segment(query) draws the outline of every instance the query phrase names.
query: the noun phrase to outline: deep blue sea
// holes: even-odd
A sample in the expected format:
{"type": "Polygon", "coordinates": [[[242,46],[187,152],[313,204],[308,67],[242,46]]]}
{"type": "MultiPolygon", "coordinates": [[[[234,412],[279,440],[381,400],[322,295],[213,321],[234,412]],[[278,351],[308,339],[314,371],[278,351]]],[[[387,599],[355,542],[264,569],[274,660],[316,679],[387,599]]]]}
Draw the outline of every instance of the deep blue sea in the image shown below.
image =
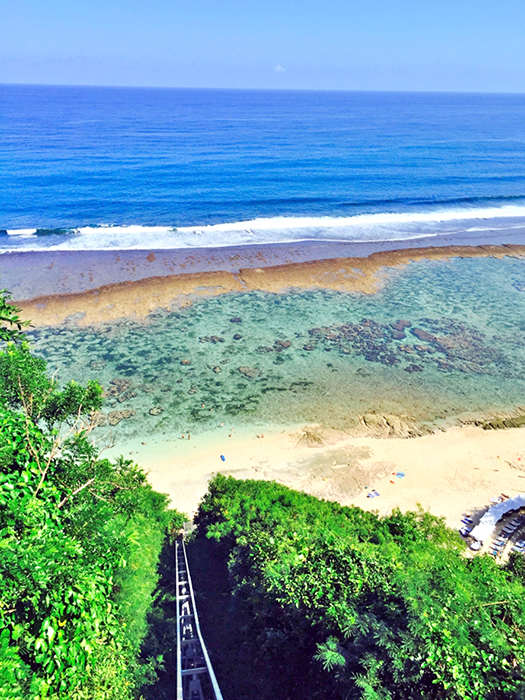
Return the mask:
{"type": "Polygon", "coordinates": [[[316,239],[357,241],[403,239],[486,229],[523,227],[525,220],[525,95],[430,94],[347,92],[151,89],[24,86],[5,85],[0,89],[0,250],[139,248],[170,248],[316,239]]]}

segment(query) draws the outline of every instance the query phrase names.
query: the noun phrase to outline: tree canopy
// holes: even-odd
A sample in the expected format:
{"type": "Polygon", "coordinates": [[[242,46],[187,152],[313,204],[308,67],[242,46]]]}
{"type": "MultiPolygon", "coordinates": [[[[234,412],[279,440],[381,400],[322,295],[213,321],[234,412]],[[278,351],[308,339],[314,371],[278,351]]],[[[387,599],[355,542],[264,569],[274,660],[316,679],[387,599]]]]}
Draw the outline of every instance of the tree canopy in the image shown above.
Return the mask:
{"type": "Polygon", "coordinates": [[[465,557],[459,535],[446,527],[444,521],[422,510],[403,514],[396,510],[387,518],[311,497],[272,482],[240,481],[218,475],[212,480],[196,519],[200,533],[227,546],[235,604],[248,613],[258,653],[269,673],[270,696],[279,690],[281,698],[303,697],[324,699],[410,700],[494,698],[499,700],[524,697],[525,625],[525,591],[522,564],[513,559],[508,567],[500,567],[488,556],[465,557]]]}
{"type": "Polygon", "coordinates": [[[29,344],[20,336],[24,325],[4,294],[0,293],[1,338],[8,341],[0,355],[0,700],[130,700],[137,697],[144,680],[154,678],[153,670],[162,659],[140,660],[140,649],[147,627],[147,617],[156,583],[159,553],[175,514],[167,510],[167,497],[152,490],[143,471],[134,463],[122,457],[116,460],[102,459],[90,439],[91,413],[101,407],[103,390],[97,382],[88,382],[86,386],[71,382],[62,387],[48,375],[45,361],[32,355],[29,344]]]}
{"type": "Polygon", "coordinates": [[[0,291],[0,341],[16,341],[24,339],[24,329],[30,325],[29,321],[20,319],[21,310],[9,301],[12,297],[8,290],[4,289],[0,291]]]}
{"type": "MultiPolygon", "coordinates": [[[[272,482],[242,481],[219,475],[213,478],[196,514],[197,536],[215,542],[228,563],[232,593],[232,614],[240,610],[263,683],[258,689],[260,700],[308,698],[314,700],[514,700],[525,698],[525,558],[515,554],[504,567],[487,556],[465,557],[463,542],[442,520],[422,510],[404,513],[397,511],[386,517],[308,496],[272,482]]],[[[144,472],[131,459],[102,459],[90,438],[94,415],[102,403],[102,389],[97,382],[59,384],[23,338],[24,325],[5,291],[0,293],[0,339],[7,341],[0,353],[0,700],[136,700],[145,681],[152,681],[163,657],[155,640],[149,644],[156,657],[143,659],[140,654],[157,577],[159,555],[167,532],[184,517],[168,509],[167,498],[151,489],[144,472]]]]}

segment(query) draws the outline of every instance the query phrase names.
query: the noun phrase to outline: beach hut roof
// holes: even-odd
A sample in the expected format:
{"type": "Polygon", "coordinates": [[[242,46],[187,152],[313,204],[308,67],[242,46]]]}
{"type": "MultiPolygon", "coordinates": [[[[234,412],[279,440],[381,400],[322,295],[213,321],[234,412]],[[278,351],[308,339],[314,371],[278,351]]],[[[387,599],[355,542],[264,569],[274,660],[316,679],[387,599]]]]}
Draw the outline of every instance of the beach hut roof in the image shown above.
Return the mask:
{"type": "Polygon", "coordinates": [[[507,513],[525,507],[525,494],[522,493],[494,505],[485,513],[476,527],[471,531],[470,536],[475,539],[482,542],[486,540],[492,533],[498,521],[507,513]]]}

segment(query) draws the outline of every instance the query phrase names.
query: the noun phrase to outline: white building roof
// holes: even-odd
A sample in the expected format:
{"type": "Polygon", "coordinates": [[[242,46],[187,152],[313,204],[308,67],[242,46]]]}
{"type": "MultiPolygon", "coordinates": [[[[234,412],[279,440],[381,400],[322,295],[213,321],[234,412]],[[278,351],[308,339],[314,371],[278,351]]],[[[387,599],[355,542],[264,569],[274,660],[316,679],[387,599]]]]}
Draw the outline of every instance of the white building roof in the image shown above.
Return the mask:
{"type": "Polygon", "coordinates": [[[498,521],[507,513],[525,506],[525,494],[518,494],[517,496],[503,501],[489,508],[475,528],[470,532],[470,536],[479,541],[485,541],[492,533],[498,521]]]}

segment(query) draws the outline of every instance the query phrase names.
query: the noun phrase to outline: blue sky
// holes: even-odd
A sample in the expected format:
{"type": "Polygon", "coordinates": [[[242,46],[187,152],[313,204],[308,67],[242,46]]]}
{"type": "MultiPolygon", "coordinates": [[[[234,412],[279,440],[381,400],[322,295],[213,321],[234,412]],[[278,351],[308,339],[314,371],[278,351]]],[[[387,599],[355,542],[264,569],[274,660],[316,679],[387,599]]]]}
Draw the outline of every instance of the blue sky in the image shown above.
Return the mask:
{"type": "Polygon", "coordinates": [[[0,0],[0,83],[28,83],[197,87],[474,91],[525,92],[525,2],[521,0],[337,0],[79,0],[0,0]]]}

